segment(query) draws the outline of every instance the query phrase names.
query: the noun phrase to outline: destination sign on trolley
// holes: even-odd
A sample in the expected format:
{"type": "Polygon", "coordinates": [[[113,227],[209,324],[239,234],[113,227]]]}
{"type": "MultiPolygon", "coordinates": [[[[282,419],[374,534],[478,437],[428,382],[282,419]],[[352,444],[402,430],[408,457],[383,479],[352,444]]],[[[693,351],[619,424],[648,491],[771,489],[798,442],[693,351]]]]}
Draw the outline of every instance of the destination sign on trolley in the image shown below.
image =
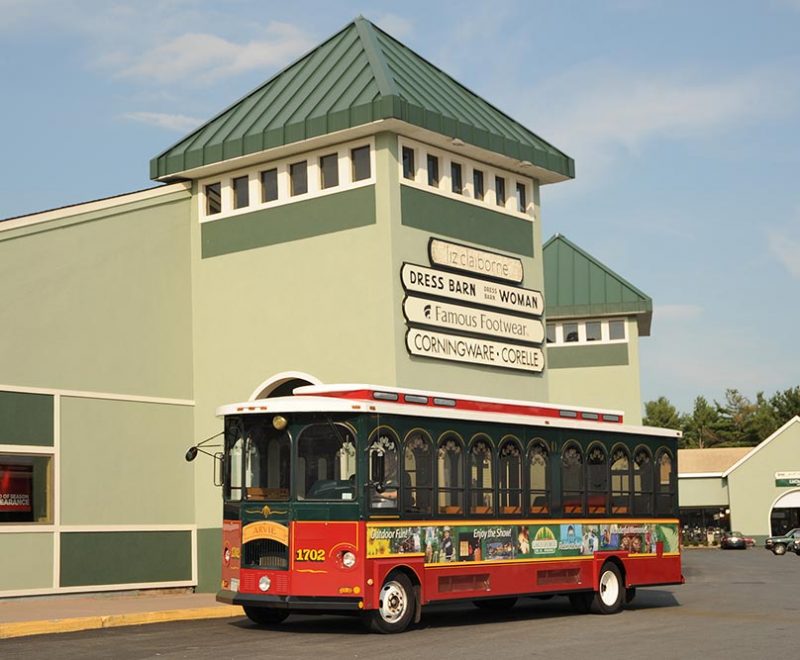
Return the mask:
{"type": "Polygon", "coordinates": [[[522,346],[489,340],[471,338],[412,328],[408,330],[406,337],[407,349],[412,355],[454,361],[542,373],[544,366],[544,356],[540,347],[522,346]]]}
{"type": "Polygon", "coordinates": [[[417,265],[406,263],[401,267],[401,281],[406,291],[470,302],[474,304],[497,308],[540,317],[543,312],[543,298],[540,291],[506,285],[481,279],[417,265]]]}
{"type": "Polygon", "coordinates": [[[433,301],[409,295],[404,301],[403,308],[407,321],[412,323],[429,325],[448,329],[498,337],[532,343],[542,343],[544,336],[544,329],[541,320],[520,317],[481,309],[477,309],[454,304],[433,301]]]}

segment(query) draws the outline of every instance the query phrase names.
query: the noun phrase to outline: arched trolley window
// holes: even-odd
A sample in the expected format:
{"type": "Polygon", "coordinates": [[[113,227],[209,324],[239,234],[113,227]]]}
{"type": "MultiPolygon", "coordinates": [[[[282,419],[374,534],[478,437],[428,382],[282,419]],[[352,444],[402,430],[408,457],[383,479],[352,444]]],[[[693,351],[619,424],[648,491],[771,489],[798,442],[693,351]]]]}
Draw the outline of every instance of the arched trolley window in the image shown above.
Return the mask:
{"type": "Polygon", "coordinates": [[[565,515],[584,514],[584,486],[583,455],[580,447],[575,441],[569,441],[563,449],[561,456],[561,482],[562,510],[565,515]]]}
{"type": "Polygon", "coordinates": [[[667,448],[659,448],[656,460],[657,479],[656,492],[656,515],[675,515],[675,483],[676,477],[674,467],[672,454],[667,448]]]}
{"type": "Polygon", "coordinates": [[[530,512],[535,515],[547,514],[551,511],[550,494],[550,466],[549,453],[546,442],[540,438],[534,438],[530,443],[527,456],[529,483],[530,512]]]}
{"type": "Polygon", "coordinates": [[[438,484],[437,499],[437,509],[439,514],[454,515],[464,513],[464,451],[463,442],[458,434],[449,431],[441,436],[438,442],[437,461],[437,480],[438,484]]]}
{"type": "Polygon", "coordinates": [[[476,515],[488,515],[494,513],[493,487],[494,478],[493,467],[493,448],[490,438],[484,434],[475,435],[470,444],[468,456],[469,490],[469,513],[476,515]]]}
{"type": "Polygon", "coordinates": [[[617,445],[612,448],[610,469],[611,485],[611,513],[619,515],[629,515],[631,511],[631,463],[628,449],[623,445],[617,445]]]}
{"type": "Polygon", "coordinates": [[[524,483],[523,478],[523,469],[522,452],[519,440],[514,436],[508,435],[501,438],[498,456],[498,501],[499,512],[503,515],[518,515],[522,512],[524,483]]]}
{"type": "Polygon", "coordinates": [[[411,514],[432,514],[433,496],[433,443],[428,433],[421,429],[414,429],[405,436],[403,452],[403,485],[404,489],[403,502],[403,512],[411,514]]]}
{"type": "Polygon", "coordinates": [[[388,510],[396,512],[400,498],[399,459],[399,450],[400,442],[397,434],[391,427],[382,425],[377,427],[369,436],[367,446],[369,478],[367,488],[368,501],[371,509],[383,511],[388,510]]]}
{"type": "Polygon", "coordinates": [[[587,510],[590,515],[605,515],[608,511],[609,480],[607,456],[605,447],[599,443],[593,443],[588,447],[586,464],[587,478],[587,510]]]}
{"type": "Polygon", "coordinates": [[[302,430],[298,436],[297,481],[297,498],[303,500],[355,500],[356,449],[354,429],[347,424],[327,422],[309,425],[302,430]]]}
{"type": "Polygon", "coordinates": [[[654,473],[652,456],[649,449],[643,446],[636,447],[634,455],[633,476],[633,486],[634,514],[639,515],[653,515],[653,479],[654,473]]]}

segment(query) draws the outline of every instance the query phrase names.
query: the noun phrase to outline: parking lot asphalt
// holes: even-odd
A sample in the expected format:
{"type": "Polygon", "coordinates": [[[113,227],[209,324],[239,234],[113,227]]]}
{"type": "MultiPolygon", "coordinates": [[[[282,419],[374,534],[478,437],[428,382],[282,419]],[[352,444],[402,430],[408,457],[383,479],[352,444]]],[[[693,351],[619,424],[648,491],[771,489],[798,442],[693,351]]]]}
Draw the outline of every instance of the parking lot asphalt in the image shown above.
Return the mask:
{"type": "Polygon", "coordinates": [[[367,634],[357,619],[331,616],[291,616],[281,625],[260,628],[242,617],[140,626],[12,639],[0,641],[0,658],[32,658],[58,656],[60,660],[83,658],[229,658],[276,657],[287,658],[406,658],[410,657],[471,658],[589,657],[594,659],[639,657],[648,659],[693,657],[734,659],[773,656],[794,657],[795,652],[785,653],[800,641],[798,626],[800,619],[800,558],[792,553],[778,558],[760,547],[746,550],[689,550],[684,553],[685,585],[640,590],[635,599],[622,614],[607,616],[574,614],[565,598],[545,600],[524,599],[509,612],[494,613],[478,610],[468,603],[425,607],[421,624],[400,635],[382,636],[367,634]]]}

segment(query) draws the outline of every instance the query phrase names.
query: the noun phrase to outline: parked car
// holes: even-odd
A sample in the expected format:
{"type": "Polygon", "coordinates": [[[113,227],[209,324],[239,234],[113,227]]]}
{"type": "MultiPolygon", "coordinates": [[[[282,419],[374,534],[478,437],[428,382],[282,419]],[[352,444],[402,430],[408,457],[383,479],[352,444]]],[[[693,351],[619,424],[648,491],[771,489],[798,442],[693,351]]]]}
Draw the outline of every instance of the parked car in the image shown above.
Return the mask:
{"type": "Polygon", "coordinates": [[[765,542],[765,549],[770,550],[776,555],[782,555],[789,551],[793,551],[800,555],[800,528],[794,528],[782,535],[768,537],[765,542]]]}
{"type": "Polygon", "coordinates": [[[746,549],[747,545],[746,538],[739,531],[729,531],[723,533],[720,539],[720,549],[746,549]]]}

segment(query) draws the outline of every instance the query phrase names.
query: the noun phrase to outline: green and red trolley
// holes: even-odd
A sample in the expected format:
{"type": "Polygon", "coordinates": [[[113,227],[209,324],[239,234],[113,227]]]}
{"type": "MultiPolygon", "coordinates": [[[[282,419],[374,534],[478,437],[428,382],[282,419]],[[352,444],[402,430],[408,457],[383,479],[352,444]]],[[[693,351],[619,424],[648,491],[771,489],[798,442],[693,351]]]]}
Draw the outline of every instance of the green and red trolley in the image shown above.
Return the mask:
{"type": "Polygon", "coordinates": [[[399,632],[421,617],[421,607],[433,602],[468,600],[483,608],[510,608],[519,597],[566,595],[577,610],[616,613],[634,596],[636,587],[682,583],[677,506],[677,431],[625,425],[620,412],[363,385],[331,385],[300,387],[292,395],[223,406],[217,412],[225,418],[223,465],[224,518],[220,601],[242,605],[248,617],[258,623],[278,623],[292,613],[357,613],[377,632],[399,632]]]}

